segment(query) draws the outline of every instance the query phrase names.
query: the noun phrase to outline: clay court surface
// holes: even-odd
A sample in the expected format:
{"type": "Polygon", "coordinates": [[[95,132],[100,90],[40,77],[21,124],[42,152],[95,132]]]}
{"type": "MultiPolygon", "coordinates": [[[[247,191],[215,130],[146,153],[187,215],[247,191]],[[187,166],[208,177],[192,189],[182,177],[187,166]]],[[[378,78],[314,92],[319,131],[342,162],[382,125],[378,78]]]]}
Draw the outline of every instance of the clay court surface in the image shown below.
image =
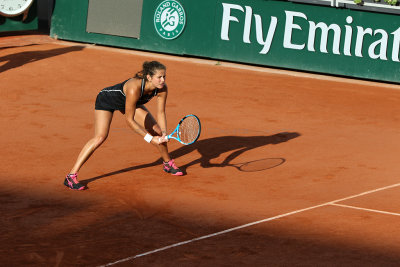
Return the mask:
{"type": "MultiPolygon", "coordinates": [[[[400,261],[400,86],[387,84],[277,70],[111,48],[54,40],[42,35],[0,36],[1,141],[0,212],[0,266],[199,266],[400,266],[400,261]],[[200,116],[203,131],[199,140],[193,145],[184,146],[173,140],[169,144],[170,153],[185,172],[185,176],[175,177],[162,172],[158,151],[127,127],[122,114],[115,112],[109,138],[80,171],[79,178],[89,189],[81,192],[69,190],[63,184],[64,177],[71,168],[80,150],[93,133],[94,100],[100,90],[130,77],[140,69],[144,60],[159,60],[167,66],[167,80],[170,90],[167,106],[168,128],[171,132],[182,116],[192,113],[200,116]],[[265,169],[251,172],[240,170],[232,165],[266,158],[265,169]],[[281,159],[280,165],[271,159],[281,159]]],[[[156,112],[154,102],[147,105],[152,112],[156,112]]]]}

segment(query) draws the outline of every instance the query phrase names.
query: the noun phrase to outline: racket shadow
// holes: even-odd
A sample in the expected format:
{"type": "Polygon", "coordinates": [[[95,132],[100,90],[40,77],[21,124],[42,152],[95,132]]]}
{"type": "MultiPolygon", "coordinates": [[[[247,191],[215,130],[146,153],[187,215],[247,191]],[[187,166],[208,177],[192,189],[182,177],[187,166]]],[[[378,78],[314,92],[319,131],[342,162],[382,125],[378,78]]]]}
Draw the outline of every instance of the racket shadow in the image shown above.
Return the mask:
{"type": "MultiPolygon", "coordinates": [[[[277,145],[283,143],[300,136],[300,134],[296,132],[284,132],[268,136],[229,136],[217,137],[198,141],[190,147],[182,147],[170,153],[173,158],[178,158],[195,150],[200,154],[200,158],[180,167],[185,170],[190,167],[197,164],[204,168],[225,167],[237,166],[238,164],[232,163],[234,160],[247,151],[269,145],[277,145]],[[220,157],[220,155],[230,151],[234,151],[226,157],[221,163],[211,163],[212,160],[220,157]]],[[[270,168],[281,165],[285,162],[284,158],[274,159],[275,163],[272,163],[272,159],[258,159],[252,162],[257,163],[260,165],[264,164],[265,168],[258,168],[261,170],[270,168]],[[272,167],[267,167],[267,161],[269,165],[272,167]]],[[[237,169],[241,171],[246,171],[248,170],[242,167],[237,169]]],[[[249,162],[245,164],[254,166],[254,164],[249,162]]],[[[256,171],[256,167],[251,171],[256,171]]]]}
{"type": "Polygon", "coordinates": [[[286,162],[287,161],[283,158],[262,158],[264,159],[260,159],[234,164],[230,164],[228,165],[234,167],[240,171],[245,172],[257,172],[266,170],[274,168],[279,166],[286,162]]]}
{"type": "MultiPolygon", "coordinates": [[[[250,150],[269,145],[277,145],[301,136],[298,132],[284,132],[268,136],[224,136],[205,139],[201,139],[190,145],[181,147],[171,152],[170,153],[171,158],[177,159],[195,151],[196,151],[200,154],[199,158],[179,167],[186,174],[187,169],[194,165],[199,164],[202,168],[225,167],[229,167],[233,166],[232,161],[245,152],[250,150]],[[229,152],[230,151],[234,151],[224,159],[222,163],[210,163],[214,159],[220,157],[221,154],[229,152]]],[[[86,186],[91,182],[100,179],[128,172],[132,171],[162,165],[162,159],[160,158],[153,162],[145,164],[134,166],[111,172],[84,180],[79,181],[86,186]]],[[[285,158],[279,158],[276,164],[271,167],[278,166],[285,162],[285,158]]],[[[239,171],[246,171],[242,169],[238,168],[239,171]]]]}

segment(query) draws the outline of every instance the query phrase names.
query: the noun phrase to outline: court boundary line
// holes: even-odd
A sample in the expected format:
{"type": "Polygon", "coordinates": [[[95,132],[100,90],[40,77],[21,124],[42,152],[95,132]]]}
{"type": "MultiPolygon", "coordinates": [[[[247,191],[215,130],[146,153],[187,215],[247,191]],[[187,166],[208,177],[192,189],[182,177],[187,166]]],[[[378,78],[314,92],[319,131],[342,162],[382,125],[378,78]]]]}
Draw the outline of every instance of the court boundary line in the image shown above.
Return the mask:
{"type": "Polygon", "coordinates": [[[329,205],[336,206],[346,208],[359,210],[371,212],[384,214],[389,215],[400,216],[400,213],[390,212],[380,210],[365,208],[355,206],[339,204],[335,203],[329,205]]]}
{"type": "MultiPolygon", "coordinates": [[[[132,260],[141,257],[152,254],[172,248],[180,246],[213,237],[245,228],[255,225],[278,219],[318,208],[327,206],[332,205],[339,205],[335,203],[340,202],[354,198],[366,195],[393,188],[400,186],[400,183],[395,184],[379,188],[367,191],[357,194],[335,200],[327,202],[317,205],[289,212],[271,217],[238,226],[221,231],[214,233],[202,236],[188,240],[176,243],[153,250],[132,256],[109,263],[104,265],[100,265],[99,267],[110,266],[132,260]]],[[[352,207],[351,205],[347,207],[352,207]]]]}

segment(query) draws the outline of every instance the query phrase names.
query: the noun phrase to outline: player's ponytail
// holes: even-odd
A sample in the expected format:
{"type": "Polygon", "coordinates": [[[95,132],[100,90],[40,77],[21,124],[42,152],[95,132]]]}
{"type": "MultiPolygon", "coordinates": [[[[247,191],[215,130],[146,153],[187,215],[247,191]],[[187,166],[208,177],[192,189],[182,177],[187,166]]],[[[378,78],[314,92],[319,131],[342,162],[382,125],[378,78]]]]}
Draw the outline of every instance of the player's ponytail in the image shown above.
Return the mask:
{"type": "Polygon", "coordinates": [[[152,62],[145,61],[143,64],[142,70],[136,73],[134,77],[135,78],[142,79],[147,77],[147,75],[153,76],[156,72],[158,70],[166,70],[166,66],[157,61],[150,61],[152,62]]]}

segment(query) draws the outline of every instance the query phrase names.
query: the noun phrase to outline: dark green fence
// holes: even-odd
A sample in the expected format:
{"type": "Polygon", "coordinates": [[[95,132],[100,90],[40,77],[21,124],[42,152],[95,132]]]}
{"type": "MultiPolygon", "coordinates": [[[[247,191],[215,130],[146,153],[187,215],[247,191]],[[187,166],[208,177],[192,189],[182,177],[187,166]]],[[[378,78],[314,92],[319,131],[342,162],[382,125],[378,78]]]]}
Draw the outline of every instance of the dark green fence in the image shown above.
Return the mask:
{"type": "Polygon", "coordinates": [[[57,0],[52,21],[51,35],[61,39],[182,55],[187,55],[254,64],[361,78],[399,83],[400,79],[399,65],[400,25],[399,17],[395,15],[374,13],[324,6],[316,6],[282,1],[266,0],[232,0],[228,1],[212,0],[195,1],[191,0],[144,0],[143,4],[139,38],[131,38],[86,32],[88,8],[88,0],[57,0]]]}

